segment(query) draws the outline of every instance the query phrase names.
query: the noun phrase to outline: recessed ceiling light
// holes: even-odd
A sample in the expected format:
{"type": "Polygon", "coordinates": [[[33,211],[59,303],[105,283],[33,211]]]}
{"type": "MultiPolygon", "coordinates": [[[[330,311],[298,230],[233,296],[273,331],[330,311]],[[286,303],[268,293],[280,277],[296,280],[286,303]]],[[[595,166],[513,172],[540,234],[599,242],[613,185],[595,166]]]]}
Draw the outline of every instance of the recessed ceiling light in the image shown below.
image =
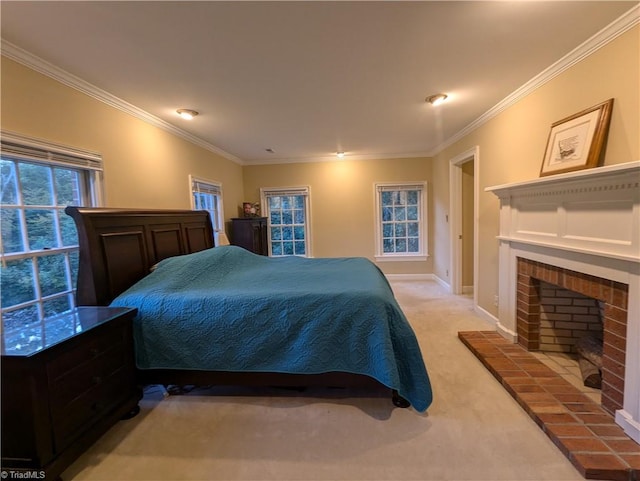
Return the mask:
{"type": "Polygon", "coordinates": [[[427,97],[425,100],[427,102],[434,106],[438,105],[445,101],[448,97],[447,95],[442,93],[437,93],[439,94],[434,94],[427,97]]]}
{"type": "Polygon", "coordinates": [[[189,109],[179,109],[176,111],[183,119],[190,120],[192,119],[200,113],[196,111],[189,109]]]}
{"type": "Polygon", "coordinates": [[[337,152],[336,151],[336,155],[339,159],[343,159],[345,155],[345,153],[341,151],[337,152]]]}

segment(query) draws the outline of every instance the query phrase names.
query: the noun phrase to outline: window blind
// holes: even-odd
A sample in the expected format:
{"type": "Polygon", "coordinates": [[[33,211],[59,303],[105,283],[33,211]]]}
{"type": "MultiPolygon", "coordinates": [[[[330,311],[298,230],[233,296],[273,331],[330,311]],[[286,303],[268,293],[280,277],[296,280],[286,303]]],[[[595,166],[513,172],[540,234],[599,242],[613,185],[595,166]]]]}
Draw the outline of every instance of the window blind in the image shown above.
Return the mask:
{"type": "Polygon", "coordinates": [[[399,191],[407,191],[420,190],[420,191],[424,190],[424,184],[396,184],[382,185],[378,184],[376,189],[380,192],[399,191]]]}
{"type": "Polygon", "coordinates": [[[302,195],[309,196],[309,187],[303,187],[297,188],[283,188],[269,189],[267,188],[263,189],[263,195],[268,198],[268,197],[283,196],[295,196],[302,195]]]}
{"type": "Polygon", "coordinates": [[[70,168],[81,168],[86,170],[103,171],[103,164],[101,155],[91,152],[41,141],[16,134],[5,132],[1,132],[2,137],[0,141],[0,154],[2,157],[20,161],[25,161],[70,168]]]}
{"type": "Polygon", "coordinates": [[[220,185],[192,178],[192,192],[204,193],[214,195],[222,195],[222,190],[220,185]]]}

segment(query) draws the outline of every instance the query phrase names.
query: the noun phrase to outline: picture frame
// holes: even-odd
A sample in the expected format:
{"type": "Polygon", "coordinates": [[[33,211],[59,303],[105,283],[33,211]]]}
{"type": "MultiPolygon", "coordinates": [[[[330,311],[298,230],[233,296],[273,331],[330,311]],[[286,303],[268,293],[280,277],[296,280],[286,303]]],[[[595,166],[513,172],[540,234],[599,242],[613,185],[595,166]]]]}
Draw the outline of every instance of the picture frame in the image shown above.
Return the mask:
{"type": "Polygon", "coordinates": [[[614,100],[612,98],[606,101],[568,117],[553,123],[550,131],[540,172],[540,176],[545,176],[568,172],[595,167],[601,164],[602,157],[606,143],[614,100]]]}
{"type": "Polygon", "coordinates": [[[260,215],[260,207],[259,203],[247,202],[243,202],[242,212],[244,217],[259,217],[260,215]]]}

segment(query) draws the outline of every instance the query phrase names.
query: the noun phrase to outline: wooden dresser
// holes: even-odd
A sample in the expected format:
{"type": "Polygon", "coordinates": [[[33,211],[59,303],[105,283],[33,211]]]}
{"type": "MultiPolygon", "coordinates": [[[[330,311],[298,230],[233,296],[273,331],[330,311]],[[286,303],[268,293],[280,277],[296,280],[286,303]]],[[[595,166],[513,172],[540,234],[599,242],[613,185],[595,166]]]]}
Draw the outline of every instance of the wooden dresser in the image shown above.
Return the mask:
{"type": "Polygon", "coordinates": [[[132,321],[137,309],[100,307],[79,307],[70,313],[48,320],[35,331],[33,325],[24,328],[22,332],[3,330],[2,337],[1,391],[2,401],[2,470],[54,480],[86,449],[119,420],[137,414],[141,391],[136,387],[132,332],[132,321]]]}
{"type": "Polygon", "coordinates": [[[256,254],[268,256],[269,252],[267,236],[267,217],[248,217],[244,218],[232,218],[231,244],[242,247],[256,254]]]}

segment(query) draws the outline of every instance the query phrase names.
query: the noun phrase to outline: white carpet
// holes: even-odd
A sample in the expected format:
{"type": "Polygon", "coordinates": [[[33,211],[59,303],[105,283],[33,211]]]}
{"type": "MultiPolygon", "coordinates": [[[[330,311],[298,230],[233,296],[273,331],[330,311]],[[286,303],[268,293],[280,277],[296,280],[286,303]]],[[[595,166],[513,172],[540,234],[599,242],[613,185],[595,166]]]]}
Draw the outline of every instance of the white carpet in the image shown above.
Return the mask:
{"type": "Polygon", "coordinates": [[[393,288],[418,337],[433,385],[434,402],[426,414],[421,415],[410,409],[394,408],[389,397],[374,393],[328,389],[315,389],[302,393],[273,389],[196,389],[187,395],[164,398],[160,389],[149,390],[141,403],[142,412],[135,418],[118,423],[61,476],[65,481],[104,480],[465,480],[477,481],[518,480],[544,481],[582,480],[578,472],[456,337],[459,330],[485,330],[491,327],[473,313],[470,298],[449,295],[433,281],[394,281],[393,288]]]}

